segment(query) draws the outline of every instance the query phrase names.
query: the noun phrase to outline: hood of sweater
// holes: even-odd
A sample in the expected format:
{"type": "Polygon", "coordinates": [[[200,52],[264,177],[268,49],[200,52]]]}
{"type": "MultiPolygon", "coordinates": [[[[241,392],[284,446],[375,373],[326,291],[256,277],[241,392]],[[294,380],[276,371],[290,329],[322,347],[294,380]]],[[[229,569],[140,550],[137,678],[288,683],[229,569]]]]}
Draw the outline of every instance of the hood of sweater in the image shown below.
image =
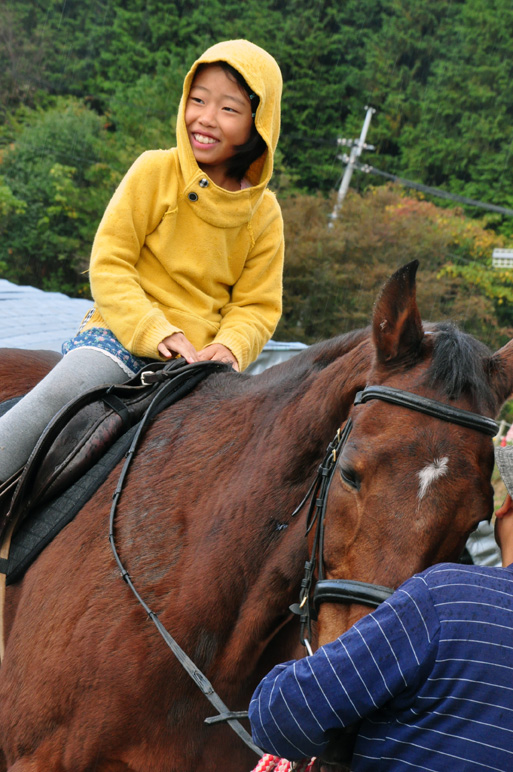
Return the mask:
{"type": "Polygon", "coordinates": [[[263,49],[246,40],[232,40],[218,43],[210,48],[194,63],[185,79],[177,120],[177,148],[184,181],[184,193],[190,205],[201,219],[219,227],[234,227],[249,221],[261,201],[272,174],[274,153],[277,146],[280,128],[280,107],[282,87],[281,72],[275,59],[263,49]],[[188,137],[185,121],[185,107],[197,67],[201,64],[211,64],[220,61],[227,62],[239,72],[260,100],[255,114],[255,127],[267,146],[267,150],[250,166],[245,176],[252,186],[239,191],[229,191],[216,185],[197,164],[188,137]]]}

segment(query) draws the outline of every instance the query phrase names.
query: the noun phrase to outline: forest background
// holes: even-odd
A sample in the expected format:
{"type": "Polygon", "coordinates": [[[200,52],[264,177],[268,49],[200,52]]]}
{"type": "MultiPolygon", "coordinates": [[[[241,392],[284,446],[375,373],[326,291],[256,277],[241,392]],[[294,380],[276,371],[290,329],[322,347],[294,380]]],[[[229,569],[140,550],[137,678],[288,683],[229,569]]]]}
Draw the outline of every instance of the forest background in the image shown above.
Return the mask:
{"type": "Polygon", "coordinates": [[[413,193],[381,176],[355,171],[339,220],[327,227],[343,169],[337,137],[358,138],[368,104],[376,108],[366,140],[375,147],[361,158],[383,172],[501,207],[513,208],[513,6],[510,0],[99,0],[0,0],[0,275],[12,281],[78,296],[88,296],[87,265],[92,240],[103,210],[123,174],[143,149],[174,146],[176,115],[183,79],[192,62],[206,47],[222,39],[245,37],[271,51],[284,75],[282,131],[273,185],[283,208],[286,231],[285,308],[275,339],[311,342],[366,325],[379,285],[399,264],[419,258],[419,300],[424,319],[452,319],[495,349],[513,336],[513,272],[491,268],[492,248],[513,246],[513,218],[413,193]]]}

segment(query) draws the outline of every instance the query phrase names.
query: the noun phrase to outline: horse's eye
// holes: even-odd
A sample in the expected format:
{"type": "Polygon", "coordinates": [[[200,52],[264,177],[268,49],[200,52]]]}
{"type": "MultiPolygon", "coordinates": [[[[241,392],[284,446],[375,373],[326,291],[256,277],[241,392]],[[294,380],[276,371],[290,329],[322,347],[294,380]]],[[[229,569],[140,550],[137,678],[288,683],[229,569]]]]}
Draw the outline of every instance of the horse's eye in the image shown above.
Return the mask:
{"type": "Polygon", "coordinates": [[[361,483],[359,478],[357,474],[354,469],[349,466],[344,465],[342,461],[340,464],[340,474],[343,482],[355,490],[359,491],[361,483]]]}

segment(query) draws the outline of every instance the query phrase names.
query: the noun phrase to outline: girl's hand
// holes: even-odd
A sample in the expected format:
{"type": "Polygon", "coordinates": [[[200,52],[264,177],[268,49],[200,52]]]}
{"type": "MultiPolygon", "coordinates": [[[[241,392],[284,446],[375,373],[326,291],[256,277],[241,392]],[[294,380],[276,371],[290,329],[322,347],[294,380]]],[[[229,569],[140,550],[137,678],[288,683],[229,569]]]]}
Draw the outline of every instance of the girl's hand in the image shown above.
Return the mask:
{"type": "Polygon", "coordinates": [[[234,370],[239,371],[239,366],[237,360],[231,351],[227,347],[222,344],[217,343],[213,343],[202,349],[198,354],[198,360],[203,361],[209,360],[220,361],[226,363],[231,364],[234,370]]]}
{"type": "Polygon", "coordinates": [[[164,357],[168,359],[175,355],[181,355],[189,364],[195,362],[199,361],[198,353],[195,348],[182,332],[177,332],[167,337],[160,342],[157,347],[160,354],[164,357]]]}

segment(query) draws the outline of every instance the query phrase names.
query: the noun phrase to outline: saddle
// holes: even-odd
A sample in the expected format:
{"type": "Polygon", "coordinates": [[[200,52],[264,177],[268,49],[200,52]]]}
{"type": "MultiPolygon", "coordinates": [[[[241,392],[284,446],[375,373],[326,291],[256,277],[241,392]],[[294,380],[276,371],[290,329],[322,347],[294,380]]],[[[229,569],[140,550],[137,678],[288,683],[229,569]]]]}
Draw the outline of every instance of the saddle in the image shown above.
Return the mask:
{"type": "Polygon", "coordinates": [[[8,531],[11,535],[32,509],[52,500],[75,482],[113,445],[116,440],[144,417],[148,420],[189,392],[209,374],[215,371],[228,371],[230,367],[223,363],[211,361],[188,364],[181,358],[167,363],[155,362],[145,367],[133,378],[123,384],[99,387],[86,392],[65,406],[48,425],[35,447],[25,466],[3,484],[0,494],[0,545],[8,531]]]}

